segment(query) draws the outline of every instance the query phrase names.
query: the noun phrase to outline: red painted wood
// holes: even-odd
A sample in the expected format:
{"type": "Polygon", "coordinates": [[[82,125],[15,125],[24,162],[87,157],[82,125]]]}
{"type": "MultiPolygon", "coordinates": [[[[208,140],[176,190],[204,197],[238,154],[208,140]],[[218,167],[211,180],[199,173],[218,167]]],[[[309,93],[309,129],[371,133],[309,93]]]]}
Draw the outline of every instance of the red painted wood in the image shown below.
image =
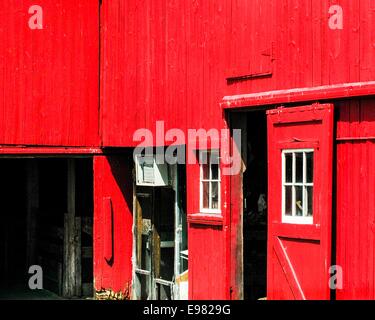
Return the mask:
{"type": "Polygon", "coordinates": [[[223,224],[223,217],[220,215],[215,215],[203,214],[197,213],[199,214],[189,214],[187,218],[188,222],[192,225],[197,224],[201,225],[222,226],[223,224]]]}
{"type": "Polygon", "coordinates": [[[106,261],[106,262],[110,264],[112,259],[113,259],[113,235],[114,237],[113,230],[113,218],[112,201],[110,197],[106,197],[103,199],[103,203],[104,225],[104,249],[103,256],[106,261]]]}
{"type": "Polygon", "coordinates": [[[333,128],[333,106],[329,104],[325,105],[316,104],[311,106],[288,108],[280,108],[268,111],[268,161],[269,165],[268,190],[268,237],[267,298],[271,300],[278,299],[330,299],[330,289],[328,285],[331,256],[331,230],[332,196],[333,128]],[[283,223],[281,210],[282,202],[282,161],[281,154],[282,149],[298,149],[307,147],[314,149],[314,174],[313,225],[303,225],[283,223]]]}
{"type": "MultiPolygon", "coordinates": [[[[166,129],[176,126],[184,131],[188,128],[220,128],[224,126],[218,104],[224,96],[233,97],[223,101],[236,100],[228,107],[256,106],[293,102],[316,101],[375,94],[373,76],[374,70],[373,62],[374,53],[372,25],[373,5],[370,1],[357,1],[344,0],[340,2],[344,9],[344,30],[329,30],[328,25],[328,10],[330,3],[324,0],[318,1],[306,0],[302,1],[290,0],[282,2],[259,1],[249,2],[232,0],[212,1],[141,1],[120,0],[103,2],[102,19],[102,95],[101,114],[103,141],[106,146],[134,146],[132,135],[136,129],[144,127],[155,131],[155,120],[165,120],[166,129]],[[255,78],[243,78],[239,81],[227,82],[228,73],[237,76],[268,73],[270,60],[249,58],[261,54],[274,42],[271,62],[272,76],[255,78]],[[270,95],[257,93],[271,91],[270,95]],[[254,97],[242,96],[251,93],[254,97]],[[280,92],[274,90],[290,90],[280,92]]],[[[208,237],[210,226],[197,228],[199,224],[190,224],[192,257],[191,297],[203,296],[205,273],[198,273],[200,262],[210,250],[203,250],[198,244],[204,238],[208,247],[223,241],[227,244],[219,248],[221,256],[210,253],[213,274],[218,275],[220,271],[227,274],[230,266],[233,274],[236,267],[230,264],[229,241],[224,232],[228,226],[230,200],[223,198],[223,229],[208,237]]],[[[188,166],[188,214],[198,213],[197,166],[188,166]]],[[[224,279],[220,286],[224,297],[229,290],[229,281],[224,279]]],[[[363,129],[368,137],[372,135],[371,126],[363,129]]],[[[283,284],[284,279],[277,274],[273,278],[283,284]]],[[[229,184],[223,180],[223,190],[227,190],[229,184]]],[[[204,297],[211,297],[210,289],[204,297]]],[[[235,230],[236,222],[229,227],[235,230]]]]}
{"type": "Polygon", "coordinates": [[[98,148],[73,147],[52,147],[48,146],[42,147],[18,146],[0,146],[0,154],[7,155],[54,155],[69,154],[73,155],[86,154],[101,154],[103,153],[102,149],[98,148]]]}
{"type": "Polygon", "coordinates": [[[18,144],[38,146],[42,145],[65,146],[99,146],[98,123],[99,96],[98,91],[99,61],[99,1],[74,0],[40,1],[26,0],[22,1],[2,0],[0,14],[1,25],[0,34],[0,144],[14,145],[18,144]],[[27,12],[31,6],[37,4],[43,8],[43,30],[31,30],[27,24],[31,15],[27,12]]]}
{"type": "MultiPolygon", "coordinates": [[[[295,260],[291,261],[288,253],[286,249],[291,247],[284,246],[284,244],[279,236],[274,238],[273,246],[273,250],[272,254],[276,257],[277,261],[274,263],[279,263],[283,271],[283,275],[284,275],[288,283],[289,288],[295,300],[306,300],[305,292],[305,288],[302,288],[300,281],[295,269],[295,265],[298,263],[302,263],[300,261],[296,262],[295,260]]],[[[293,237],[290,235],[288,235],[288,238],[293,237]]],[[[303,249],[300,246],[299,250],[303,249]]],[[[273,288],[274,291],[277,288],[273,288]]],[[[282,295],[279,296],[282,297],[282,295]]]]}
{"type": "Polygon", "coordinates": [[[230,53],[229,62],[227,73],[227,78],[234,80],[239,79],[266,77],[271,76],[273,71],[272,66],[274,51],[273,44],[274,20],[270,20],[272,15],[273,1],[269,0],[257,0],[249,1],[233,0],[231,7],[231,28],[229,40],[230,53]],[[267,17],[264,13],[265,10],[271,13],[267,17]]]}
{"type": "MultiPolygon", "coordinates": [[[[337,142],[337,196],[336,200],[337,212],[337,260],[336,264],[341,266],[343,271],[343,287],[337,290],[337,299],[341,300],[354,299],[375,299],[374,282],[375,269],[374,254],[375,240],[374,236],[375,206],[374,196],[375,176],[373,165],[375,158],[375,145],[373,140],[365,140],[359,141],[346,140],[337,142]]],[[[364,99],[355,101],[346,101],[340,103],[337,127],[337,139],[344,137],[367,137],[375,131],[374,113],[375,99],[364,99]]]]}
{"type": "MultiPolygon", "coordinates": [[[[231,97],[224,100],[225,107],[231,108],[268,105],[295,102],[319,101],[374,94],[374,53],[372,25],[373,5],[370,0],[340,1],[344,9],[344,30],[330,30],[328,26],[328,6],[334,3],[325,0],[249,1],[225,0],[166,1],[117,0],[103,2],[102,9],[101,116],[101,129],[104,146],[135,146],[132,135],[136,129],[145,128],[155,131],[155,121],[164,120],[166,129],[176,127],[185,131],[189,128],[221,128],[225,126],[222,110],[219,105],[224,96],[231,97]],[[267,54],[271,43],[274,43],[271,61],[272,74],[264,77],[242,78],[237,81],[227,81],[228,74],[241,77],[245,73],[266,73],[270,62],[267,56],[259,58],[263,51],[267,54]]],[[[226,242],[220,253],[224,260],[219,260],[219,255],[211,254],[213,274],[228,273],[233,280],[236,276],[231,254],[235,248],[234,237],[226,228],[236,230],[236,222],[230,223],[230,192],[234,187],[230,187],[228,180],[223,180],[223,226],[223,230],[204,240],[216,243],[226,242]]],[[[188,214],[199,213],[199,196],[197,166],[187,165],[188,214]]],[[[192,269],[197,270],[199,262],[210,252],[197,244],[209,232],[193,223],[189,230],[193,236],[189,241],[192,245],[190,255],[197,257],[190,261],[192,269]]],[[[192,285],[191,297],[203,296],[205,274],[194,271],[194,278],[190,277],[192,285]]],[[[233,281],[223,280],[225,284],[220,284],[223,296],[227,296],[233,281]]],[[[232,202],[241,201],[239,193],[235,193],[232,202]]],[[[210,297],[213,291],[206,291],[206,297],[210,297]]],[[[282,283],[283,279],[274,277],[282,283]]]]}
{"type": "Polygon", "coordinates": [[[116,293],[123,293],[128,299],[130,296],[132,273],[132,228],[133,220],[132,216],[133,186],[133,182],[131,168],[131,158],[126,156],[94,156],[94,280],[95,288],[97,291],[106,290],[111,290],[116,293]],[[113,227],[111,223],[111,215],[113,219],[113,227]]]}
{"type": "MultiPolygon", "coordinates": [[[[228,223],[224,216],[216,218],[211,218],[200,213],[199,200],[199,187],[196,183],[199,179],[199,165],[191,164],[187,166],[187,183],[186,187],[187,197],[188,227],[189,271],[189,299],[229,299],[229,294],[228,275],[226,250],[225,246],[229,244],[225,239],[225,231],[228,223]]],[[[189,150],[193,153],[193,157],[197,155],[196,150],[189,150]]],[[[225,199],[224,194],[222,189],[222,199],[225,199]]]]}
{"type": "Polygon", "coordinates": [[[304,88],[297,88],[285,90],[278,90],[259,93],[238,95],[236,96],[225,96],[221,104],[222,108],[226,109],[237,108],[244,108],[256,106],[292,103],[314,101],[321,100],[321,101],[341,98],[345,98],[367,96],[375,94],[375,81],[367,81],[369,82],[355,83],[348,83],[336,85],[323,86],[304,88]]]}
{"type": "Polygon", "coordinates": [[[374,45],[375,41],[375,3],[370,0],[360,1],[360,28],[359,32],[360,42],[359,62],[360,66],[360,81],[367,81],[371,80],[375,78],[375,70],[373,62],[375,57],[374,45]]]}
{"type": "MultiPolygon", "coordinates": [[[[185,1],[123,0],[102,1],[100,16],[101,59],[99,68],[99,1],[67,0],[37,1],[44,9],[45,30],[30,30],[27,26],[28,8],[34,0],[15,1],[5,0],[0,9],[0,75],[0,154],[100,154],[101,138],[104,146],[134,147],[133,134],[138,128],[148,128],[154,133],[156,120],[165,120],[165,129],[178,128],[185,132],[189,128],[225,128],[224,114],[219,105],[225,95],[224,108],[230,108],[337,99],[375,94],[374,77],[375,70],[374,21],[374,3],[370,0],[300,0],[273,1],[269,0],[240,1],[236,0],[189,0],[185,1]],[[328,6],[338,2],[344,8],[344,30],[332,30],[328,28],[328,6]],[[227,76],[240,77],[227,82],[227,76]],[[45,146],[54,146],[53,151],[45,146]],[[99,90],[99,69],[101,73],[99,90]]],[[[197,223],[190,225],[192,258],[191,297],[229,297],[230,288],[235,282],[235,266],[232,261],[235,245],[236,220],[231,221],[230,210],[232,202],[241,201],[239,189],[230,197],[231,188],[228,179],[222,179],[222,227],[201,226],[197,223]],[[217,279],[214,290],[206,290],[206,274],[199,269],[202,261],[210,261],[212,277],[217,279]],[[206,247],[200,245],[204,239],[206,247]]],[[[347,114],[343,113],[338,125],[341,139],[375,137],[373,107],[362,108],[362,103],[350,106],[347,114]]],[[[357,149],[357,143],[342,141],[339,146],[345,166],[338,168],[345,186],[340,194],[343,200],[354,191],[347,185],[346,166],[357,153],[370,158],[372,143],[365,141],[367,148],[357,149]]],[[[98,259],[97,286],[121,288],[123,268],[105,266],[98,259]]],[[[188,165],[188,214],[199,213],[199,198],[197,165],[188,165]]],[[[114,179],[104,160],[98,160],[97,178],[99,194],[107,194],[99,185],[108,183],[108,193],[113,189],[114,179]]],[[[278,265],[273,264],[278,271],[272,278],[281,285],[286,282],[278,265]]],[[[366,160],[354,158],[355,172],[367,165],[366,160]]],[[[365,223],[357,225],[372,241],[365,223]]],[[[95,206],[101,220],[101,209],[97,198],[95,206]]],[[[100,238],[104,229],[99,224],[96,230],[100,238]]],[[[288,243],[290,250],[299,250],[297,245],[288,243]]],[[[350,246],[344,252],[349,256],[354,255],[350,246]]],[[[97,250],[102,250],[101,240],[96,242],[97,250]]],[[[353,283],[365,281],[353,276],[353,283]]],[[[356,177],[348,176],[356,183],[360,184],[356,177]]],[[[282,288],[283,297],[290,294],[282,288]]],[[[345,206],[342,215],[349,214],[345,206]]],[[[124,255],[129,259],[129,247],[124,255]]],[[[364,210],[365,204],[356,202],[364,210]]],[[[118,201],[125,205],[118,194],[118,201]]],[[[355,272],[352,264],[348,269],[355,272]]]]}
{"type": "Polygon", "coordinates": [[[225,256],[223,256],[225,242],[222,236],[222,227],[202,225],[195,225],[189,224],[189,282],[189,299],[199,300],[224,299],[228,299],[225,288],[225,284],[226,274],[223,269],[225,262],[225,256]],[[219,272],[218,266],[221,267],[219,272]]]}

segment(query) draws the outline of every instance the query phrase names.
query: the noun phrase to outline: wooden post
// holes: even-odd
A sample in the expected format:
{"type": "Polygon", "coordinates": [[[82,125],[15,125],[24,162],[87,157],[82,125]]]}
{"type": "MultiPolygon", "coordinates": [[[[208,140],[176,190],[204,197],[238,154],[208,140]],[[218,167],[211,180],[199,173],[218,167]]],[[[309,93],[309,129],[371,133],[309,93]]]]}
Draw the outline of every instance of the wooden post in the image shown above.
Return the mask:
{"type": "Polygon", "coordinates": [[[37,232],[36,228],[37,224],[37,214],[39,206],[39,183],[38,168],[37,159],[29,159],[27,162],[27,269],[32,265],[36,264],[36,236],[37,232]]]}
{"type": "MultiPolygon", "coordinates": [[[[67,200],[67,212],[64,217],[64,247],[63,270],[63,297],[72,297],[80,295],[80,286],[77,286],[77,276],[80,280],[80,274],[78,275],[77,264],[79,264],[79,269],[80,269],[80,255],[77,251],[77,241],[81,238],[77,239],[76,222],[76,208],[75,203],[76,193],[75,186],[76,188],[75,173],[75,159],[68,159],[67,200]]],[[[79,227],[80,229],[80,222],[79,227]]]]}
{"type": "Polygon", "coordinates": [[[82,295],[82,265],[81,256],[82,258],[81,251],[81,217],[75,217],[75,235],[74,239],[75,241],[74,245],[75,253],[75,295],[79,297],[82,295]]]}

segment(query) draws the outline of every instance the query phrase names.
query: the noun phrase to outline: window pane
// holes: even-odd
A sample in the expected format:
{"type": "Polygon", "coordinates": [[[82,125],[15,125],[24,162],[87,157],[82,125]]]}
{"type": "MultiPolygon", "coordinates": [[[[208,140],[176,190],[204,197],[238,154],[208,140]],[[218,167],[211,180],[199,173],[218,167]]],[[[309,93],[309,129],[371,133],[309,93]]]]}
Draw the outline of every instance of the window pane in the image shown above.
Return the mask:
{"type": "Polygon", "coordinates": [[[307,189],[307,202],[308,200],[307,207],[307,216],[313,216],[313,187],[306,187],[307,189]]]}
{"type": "Polygon", "coordinates": [[[296,202],[295,204],[296,216],[302,216],[303,214],[303,188],[300,186],[296,186],[295,188],[296,196],[295,200],[296,202]]]}
{"type": "Polygon", "coordinates": [[[303,153],[297,153],[295,154],[296,162],[296,180],[295,182],[299,183],[303,182],[303,153]]]}
{"type": "Polygon", "coordinates": [[[285,186],[285,215],[290,216],[292,216],[292,186],[285,186]]]}
{"type": "Polygon", "coordinates": [[[213,165],[214,164],[218,165],[219,163],[219,154],[216,150],[215,152],[211,152],[210,157],[211,157],[210,161],[213,165]]]}
{"type": "Polygon", "coordinates": [[[202,164],[201,167],[202,165],[203,178],[204,180],[208,180],[209,178],[209,165],[207,164],[202,164]]]}
{"type": "Polygon", "coordinates": [[[212,197],[212,209],[219,209],[219,201],[218,186],[218,182],[213,182],[211,183],[212,197]]]}
{"type": "Polygon", "coordinates": [[[306,152],[306,182],[309,183],[313,183],[313,154],[312,152],[308,152],[307,154],[306,152]]]}
{"type": "Polygon", "coordinates": [[[210,163],[209,162],[209,160],[210,154],[206,151],[201,151],[199,154],[199,162],[201,165],[206,164],[210,163]]]}
{"type": "Polygon", "coordinates": [[[286,165],[285,172],[285,181],[288,182],[292,182],[292,168],[293,158],[291,153],[286,153],[285,156],[285,167],[286,165]]]}
{"type": "Polygon", "coordinates": [[[212,164],[211,167],[212,172],[212,176],[211,179],[216,180],[218,179],[219,166],[216,164],[212,164]]]}
{"type": "Polygon", "coordinates": [[[207,182],[203,182],[202,185],[203,190],[202,191],[202,200],[203,208],[208,209],[209,209],[209,183],[207,182]]]}

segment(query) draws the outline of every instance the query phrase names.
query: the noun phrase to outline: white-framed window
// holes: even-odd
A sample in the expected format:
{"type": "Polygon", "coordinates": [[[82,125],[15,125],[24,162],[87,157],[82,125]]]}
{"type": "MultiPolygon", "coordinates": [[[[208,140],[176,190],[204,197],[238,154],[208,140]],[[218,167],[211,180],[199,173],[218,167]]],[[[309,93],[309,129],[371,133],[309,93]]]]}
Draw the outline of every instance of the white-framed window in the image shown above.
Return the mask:
{"type": "Polygon", "coordinates": [[[221,202],[220,195],[221,183],[220,170],[220,165],[219,150],[214,150],[206,151],[199,151],[200,175],[200,209],[202,213],[220,213],[221,211],[220,206],[221,202]]]}
{"type": "Polygon", "coordinates": [[[314,178],[314,149],[291,149],[291,150],[282,150],[282,222],[286,223],[305,224],[313,224],[313,202],[314,178]]]}

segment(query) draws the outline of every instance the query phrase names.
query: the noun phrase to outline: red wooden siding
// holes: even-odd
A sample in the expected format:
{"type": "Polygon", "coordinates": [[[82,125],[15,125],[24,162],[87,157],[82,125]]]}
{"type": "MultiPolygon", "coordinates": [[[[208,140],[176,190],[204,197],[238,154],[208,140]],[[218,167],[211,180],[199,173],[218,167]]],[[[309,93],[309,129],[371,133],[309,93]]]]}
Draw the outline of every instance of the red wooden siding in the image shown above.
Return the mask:
{"type": "MultiPolygon", "coordinates": [[[[100,0],[37,0],[44,11],[44,30],[31,30],[28,26],[28,8],[36,3],[32,0],[3,0],[0,11],[0,153],[8,152],[5,147],[18,145],[12,152],[25,154],[25,147],[35,146],[28,153],[46,153],[44,146],[56,146],[53,153],[100,153],[99,147],[134,147],[133,134],[139,128],[147,128],[154,132],[156,120],[165,121],[165,129],[178,128],[186,132],[190,128],[222,128],[226,126],[223,111],[219,104],[223,97],[296,88],[305,88],[375,80],[375,2],[371,0],[104,0],[99,8],[100,0]],[[333,4],[342,5],[344,14],[344,30],[331,30],[328,25],[329,7],[333,4]]],[[[359,102],[340,102],[337,132],[337,262],[344,269],[344,288],[337,293],[338,298],[374,298],[374,210],[373,196],[374,174],[371,165],[374,159],[375,117],[374,100],[364,99],[359,102]]],[[[131,281],[132,225],[132,189],[131,160],[123,157],[96,155],[94,163],[95,195],[95,286],[97,290],[108,289],[128,295],[131,281]]],[[[230,224],[232,212],[240,212],[240,197],[230,213],[232,202],[241,196],[237,189],[230,195],[229,177],[222,180],[222,217],[212,220],[199,215],[199,169],[197,165],[187,165],[187,188],[189,223],[189,282],[190,298],[229,298],[231,284],[236,298],[239,292],[234,261],[236,245],[235,235],[241,216],[235,216],[230,224]]],[[[294,255],[299,255],[297,245],[289,245],[294,255]]],[[[373,93],[373,85],[361,87],[368,93],[373,93]]],[[[259,95],[257,105],[262,105],[267,97],[259,95]]],[[[282,283],[285,279],[276,275],[273,281],[282,283]]],[[[336,89],[331,87],[329,92],[338,98],[336,89]]],[[[327,87],[321,87],[318,92],[327,94],[327,87]]],[[[269,99],[268,104],[277,103],[269,99]]]]}
{"type": "Polygon", "coordinates": [[[226,40],[228,24],[227,20],[231,2],[227,0],[211,1],[149,1],[119,0],[117,1],[104,1],[102,13],[103,27],[103,49],[102,68],[103,72],[102,89],[103,94],[102,123],[104,145],[114,146],[123,145],[134,145],[132,135],[136,129],[145,127],[154,131],[156,120],[164,120],[167,128],[179,128],[185,131],[188,128],[209,128],[222,126],[222,116],[218,103],[223,96],[226,83],[225,77],[227,50],[226,40]]]}
{"type": "Polygon", "coordinates": [[[134,145],[132,137],[136,129],[147,128],[154,131],[156,121],[163,120],[166,124],[166,129],[176,127],[185,130],[187,113],[186,98],[187,57],[186,26],[186,21],[183,15],[185,11],[185,1],[156,1],[125,0],[120,1],[104,1],[102,12],[103,25],[102,30],[103,43],[102,74],[102,128],[104,144],[112,146],[127,145],[134,145]]]}
{"type": "Polygon", "coordinates": [[[99,30],[99,8],[98,1],[76,0],[60,0],[54,1],[40,0],[36,3],[43,8],[44,30],[31,30],[28,25],[30,15],[28,11],[30,6],[35,5],[36,1],[26,0],[21,1],[9,0],[2,0],[0,14],[1,25],[0,35],[0,145],[44,145],[67,146],[99,146],[98,125],[99,30]]]}
{"type": "Polygon", "coordinates": [[[133,220],[132,216],[133,182],[131,170],[131,158],[124,156],[94,156],[94,285],[96,291],[111,290],[113,294],[121,295],[124,298],[129,298],[131,290],[132,268],[132,228],[133,220]]]}
{"type": "Polygon", "coordinates": [[[225,254],[225,244],[222,235],[222,227],[199,225],[190,224],[189,229],[189,299],[201,300],[212,299],[228,299],[229,297],[226,288],[226,272],[224,267],[226,259],[225,254]]]}
{"type": "Polygon", "coordinates": [[[365,99],[358,101],[347,101],[340,103],[339,116],[337,127],[337,237],[337,265],[341,266],[343,271],[343,288],[337,290],[337,299],[375,299],[374,287],[375,283],[375,262],[374,257],[375,240],[374,236],[375,226],[375,201],[374,197],[375,189],[375,172],[373,166],[375,162],[375,146],[374,142],[375,132],[375,99],[365,99]]]}
{"type": "MultiPolygon", "coordinates": [[[[258,80],[240,81],[224,93],[230,95],[302,87],[307,87],[373,80],[375,68],[372,62],[375,57],[373,18],[374,12],[374,3],[370,1],[350,0],[331,1],[321,0],[297,0],[275,1],[273,7],[264,0],[259,4],[267,18],[261,17],[257,11],[253,11],[251,16],[257,20],[260,25],[264,25],[265,18],[271,26],[271,29],[259,28],[256,32],[262,32],[260,29],[266,30],[263,38],[274,42],[273,65],[273,76],[258,80]],[[339,4],[343,9],[344,26],[342,30],[333,30],[329,28],[328,23],[330,5],[339,4]]],[[[248,49],[244,45],[243,50],[250,52],[254,45],[249,34],[248,49]]],[[[248,2],[244,2],[244,11],[246,15],[245,7],[248,2]]]]}
{"type": "Polygon", "coordinates": [[[230,56],[227,74],[228,78],[252,78],[272,76],[272,66],[274,51],[273,45],[275,28],[275,20],[273,19],[274,5],[275,1],[269,0],[258,0],[250,1],[232,0],[231,27],[228,37],[229,52],[230,56]]]}
{"type": "MultiPolygon", "coordinates": [[[[142,127],[154,130],[156,120],[164,120],[166,129],[176,127],[185,131],[189,128],[221,128],[225,125],[219,104],[223,97],[227,96],[294,88],[329,85],[342,83],[372,80],[375,70],[374,61],[373,3],[369,0],[351,0],[329,1],[323,0],[249,1],[225,0],[209,1],[205,0],[167,1],[116,0],[102,2],[102,30],[101,129],[104,146],[135,146],[132,137],[134,131],[142,127]],[[332,30],[328,27],[329,7],[333,4],[340,4],[344,11],[344,30],[332,30]],[[264,77],[227,81],[227,76],[252,76],[264,73],[264,77]]],[[[192,297],[203,297],[206,273],[198,271],[202,261],[212,261],[210,270],[216,279],[222,279],[226,284],[217,284],[222,296],[229,296],[229,282],[220,278],[220,273],[228,273],[229,247],[225,233],[229,216],[228,201],[222,201],[223,221],[222,227],[214,227],[208,223],[203,227],[190,223],[189,253],[190,257],[190,293],[192,297]],[[203,238],[207,241],[204,248],[199,243],[203,238]]],[[[188,182],[188,214],[199,213],[198,175],[196,166],[190,164],[187,168],[188,182]]],[[[222,191],[229,188],[223,179],[222,191]]],[[[205,297],[214,296],[214,291],[210,290],[205,297]]]]}
{"type": "MultiPolygon", "coordinates": [[[[229,299],[228,283],[229,272],[227,255],[229,243],[225,240],[228,223],[224,215],[209,215],[200,213],[200,205],[199,198],[200,194],[199,183],[200,173],[198,165],[187,165],[187,209],[189,226],[188,231],[189,267],[189,299],[229,299]]],[[[223,184],[221,191],[221,198],[223,203],[226,203],[226,190],[223,184]]],[[[196,156],[199,153],[194,152],[196,156]]]]}
{"type": "Polygon", "coordinates": [[[109,146],[133,145],[132,135],[135,130],[142,127],[154,129],[156,120],[165,120],[166,128],[175,127],[184,129],[192,127],[223,127],[221,114],[217,107],[223,96],[283,89],[373,80],[375,54],[373,25],[374,5],[370,0],[352,0],[330,1],[300,0],[272,1],[268,0],[246,1],[231,0],[165,1],[116,0],[103,2],[102,19],[103,23],[102,88],[102,124],[104,144],[109,146]],[[339,3],[344,11],[344,30],[331,30],[328,25],[330,5],[339,3]],[[228,76],[252,76],[265,73],[266,77],[237,81],[225,81],[228,76]]]}

